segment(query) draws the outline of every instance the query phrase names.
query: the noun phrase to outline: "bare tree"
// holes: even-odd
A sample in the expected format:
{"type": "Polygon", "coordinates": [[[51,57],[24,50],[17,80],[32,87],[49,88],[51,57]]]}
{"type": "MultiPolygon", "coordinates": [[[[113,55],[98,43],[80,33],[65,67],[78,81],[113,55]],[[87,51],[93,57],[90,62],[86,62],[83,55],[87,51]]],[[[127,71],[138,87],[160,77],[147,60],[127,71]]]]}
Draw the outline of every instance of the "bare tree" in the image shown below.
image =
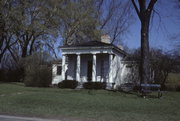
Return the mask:
{"type": "Polygon", "coordinates": [[[136,0],[131,0],[137,14],[141,23],[141,71],[140,69],[141,75],[140,74],[141,78],[141,83],[148,83],[149,80],[150,82],[150,71],[149,66],[150,68],[149,53],[149,27],[151,18],[151,14],[153,10],[155,3],[156,5],[157,0],[150,0],[148,3],[148,0],[138,0],[138,5],[137,4],[135,1],[136,0]],[[139,5],[139,8],[138,6],[139,5]]]}
{"type": "Polygon", "coordinates": [[[122,36],[126,33],[131,22],[132,15],[130,3],[129,1],[113,0],[112,1],[100,0],[97,5],[99,15],[100,19],[100,29],[105,33],[106,33],[110,35],[112,39],[111,43],[118,42],[120,41],[122,36]]]}
{"type": "Polygon", "coordinates": [[[17,42],[13,35],[13,25],[12,23],[14,22],[10,21],[9,17],[10,19],[10,14],[9,7],[10,9],[12,5],[12,1],[0,1],[0,64],[1,62],[3,57],[7,50],[17,43],[17,42]]]}
{"type": "Polygon", "coordinates": [[[172,72],[174,71],[172,70],[175,70],[177,65],[176,64],[178,61],[176,59],[177,56],[173,56],[173,54],[165,52],[161,51],[163,50],[157,49],[151,49],[151,68],[154,72],[154,81],[157,83],[161,84],[162,88],[166,87],[165,86],[165,84],[168,78],[169,73],[172,72]]]}

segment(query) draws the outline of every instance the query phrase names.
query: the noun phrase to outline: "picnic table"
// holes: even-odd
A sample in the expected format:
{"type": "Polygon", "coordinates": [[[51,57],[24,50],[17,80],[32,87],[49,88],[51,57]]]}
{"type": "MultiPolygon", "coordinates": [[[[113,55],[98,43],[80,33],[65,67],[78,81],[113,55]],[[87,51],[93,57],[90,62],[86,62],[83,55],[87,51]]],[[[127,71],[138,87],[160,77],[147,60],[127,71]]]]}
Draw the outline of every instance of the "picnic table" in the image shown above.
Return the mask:
{"type": "Polygon", "coordinates": [[[141,92],[143,97],[147,96],[149,93],[156,92],[159,94],[157,95],[159,99],[162,95],[162,93],[160,89],[161,89],[161,85],[159,84],[142,84],[140,85],[141,87],[141,92]]]}

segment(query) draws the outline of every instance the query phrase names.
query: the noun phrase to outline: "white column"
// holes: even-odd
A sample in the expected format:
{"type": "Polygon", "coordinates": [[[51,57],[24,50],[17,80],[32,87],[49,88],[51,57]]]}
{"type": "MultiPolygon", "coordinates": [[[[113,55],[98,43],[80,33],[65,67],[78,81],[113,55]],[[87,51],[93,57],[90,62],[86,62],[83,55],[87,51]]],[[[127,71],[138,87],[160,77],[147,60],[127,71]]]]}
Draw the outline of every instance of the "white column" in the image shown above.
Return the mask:
{"type": "Polygon", "coordinates": [[[93,54],[93,61],[92,74],[92,80],[93,82],[97,81],[96,78],[96,54],[93,54]]]}
{"type": "Polygon", "coordinates": [[[113,55],[111,54],[109,54],[109,83],[113,83],[112,74],[113,76],[112,71],[112,65],[113,55]]]}
{"type": "Polygon", "coordinates": [[[58,65],[54,64],[52,66],[52,73],[53,77],[57,75],[57,66],[58,65]]]}
{"type": "Polygon", "coordinates": [[[76,81],[80,82],[80,54],[77,55],[77,60],[76,73],[76,81]]]}
{"type": "Polygon", "coordinates": [[[65,80],[65,67],[66,59],[66,55],[62,55],[62,73],[61,71],[62,80],[65,80]]]}

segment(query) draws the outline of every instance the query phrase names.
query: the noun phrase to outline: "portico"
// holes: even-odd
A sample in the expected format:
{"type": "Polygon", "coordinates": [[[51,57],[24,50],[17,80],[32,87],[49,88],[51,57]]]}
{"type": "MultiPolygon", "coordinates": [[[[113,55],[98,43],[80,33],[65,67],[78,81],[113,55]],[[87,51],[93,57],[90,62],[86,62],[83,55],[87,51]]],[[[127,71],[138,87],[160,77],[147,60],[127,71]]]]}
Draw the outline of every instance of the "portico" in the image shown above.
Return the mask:
{"type": "Polygon", "coordinates": [[[69,79],[77,80],[79,82],[85,82],[90,81],[94,82],[98,81],[103,82],[108,82],[113,83],[112,76],[111,77],[112,70],[111,72],[112,66],[113,54],[103,53],[86,53],[88,54],[83,53],[84,54],[80,53],[76,54],[63,54],[62,59],[62,80],[69,79]],[[67,70],[66,68],[67,66],[67,70]],[[75,71],[72,71],[73,70],[75,71]]]}

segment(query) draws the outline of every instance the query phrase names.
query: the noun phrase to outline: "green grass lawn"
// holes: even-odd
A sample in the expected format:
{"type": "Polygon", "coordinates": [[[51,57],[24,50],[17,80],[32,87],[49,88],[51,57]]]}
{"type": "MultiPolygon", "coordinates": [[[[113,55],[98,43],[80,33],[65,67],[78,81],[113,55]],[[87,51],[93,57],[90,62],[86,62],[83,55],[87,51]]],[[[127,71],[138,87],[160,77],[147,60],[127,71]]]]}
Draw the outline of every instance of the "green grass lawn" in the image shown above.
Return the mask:
{"type": "Polygon", "coordinates": [[[170,73],[166,82],[166,87],[170,90],[177,90],[177,88],[180,92],[180,73],[170,73]]]}
{"type": "Polygon", "coordinates": [[[167,83],[176,83],[174,84],[180,83],[180,73],[169,73],[167,81],[167,83]]]}
{"type": "Polygon", "coordinates": [[[180,92],[168,92],[164,93],[162,99],[154,98],[150,98],[144,99],[136,95],[117,92],[114,92],[102,90],[95,91],[95,90],[91,91],[89,95],[88,90],[74,90],[68,89],[46,88],[36,88],[24,87],[24,85],[20,83],[0,83],[0,114],[9,114],[14,115],[33,116],[54,118],[64,117],[86,120],[120,121],[147,121],[145,120],[152,121],[180,121],[180,92]]]}

